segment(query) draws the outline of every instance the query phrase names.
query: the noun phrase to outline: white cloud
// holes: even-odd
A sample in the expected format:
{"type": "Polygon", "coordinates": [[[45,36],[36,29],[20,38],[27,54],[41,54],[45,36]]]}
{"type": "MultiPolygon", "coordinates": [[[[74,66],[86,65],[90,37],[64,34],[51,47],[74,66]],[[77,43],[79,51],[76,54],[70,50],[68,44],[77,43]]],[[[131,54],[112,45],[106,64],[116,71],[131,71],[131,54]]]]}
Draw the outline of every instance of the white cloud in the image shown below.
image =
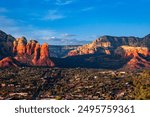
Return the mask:
{"type": "Polygon", "coordinates": [[[31,35],[29,36],[36,39],[37,38],[40,40],[48,40],[49,38],[50,37],[54,35],[55,35],[56,32],[54,30],[46,29],[35,29],[33,28],[31,32],[32,33],[27,33],[31,35]]]}
{"type": "Polygon", "coordinates": [[[1,30],[7,33],[12,35],[13,36],[17,38],[18,37],[24,36],[28,38],[26,39],[38,39],[36,40],[50,39],[48,38],[55,34],[55,31],[50,29],[40,29],[34,26],[30,25],[20,24],[22,23],[16,20],[14,20],[5,16],[0,16],[0,30],[1,30]]]}
{"type": "Polygon", "coordinates": [[[61,14],[56,10],[49,10],[47,14],[47,15],[44,16],[43,20],[53,20],[51,21],[61,19],[65,18],[65,16],[61,14]]]}
{"type": "Polygon", "coordinates": [[[0,23],[1,21],[0,25],[1,27],[6,26],[14,25],[16,22],[12,19],[7,18],[9,17],[4,16],[0,16],[0,23]]]}
{"type": "Polygon", "coordinates": [[[49,44],[54,45],[52,44],[57,45],[81,45],[89,43],[91,41],[77,39],[78,37],[75,38],[75,36],[78,36],[76,35],[65,33],[63,34],[62,34],[59,36],[52,36],[48,38],[50,39],[43,39],[46,40],[49,44]]]}
{"type": "Polygon", "coordinates": [[[77,36],[76,34],[71,34],[65,33],[61,35],[64,37],[69,38],[77,36]]]}
{"type": "Polygon", "coordinates": [[[0,7],[0,13],[5,13],[9,11],[5,8],[1,7],[0,7]]]}
{"type": "Polygon", "coordinates": [[[56,5],[61,5],[59,6],[63,5],[67,5],[72,3],[74,1],[72,0],[56,0],[56,5]]]}
{"type": "Polygon", "coordinates": [[[61,34],[55,31],[56,30],[48,29],[43,29],[36,27],[32,25],[27,25],[23,24],[20,22],[16,20],[9,18],[5,16],[0,16],[0,22],[3,22],[1,23],[0,24],[0,30],[1,30],[17,38],[18,37],[25,36],[28,40],[31,39],[38,40],[40,44],[41,43],[46,42],[52,45],[52,44],[57,45],[80,45],[88,43],[89,41],[77,39],[78,37],[78,35],[74,34],[65,33],[61,34]]]}
{"type": "MultiPolygon", "coordinates": [[[[76,0],[53,0],[55,5],[61,6],[66,5],[68,5],[74,2],[76,0]]],[[[44,0],[44,2],[52,2],[52,0],[44,0]]]]}
{"type": "Polygon", "coordinates": [[[94,7],[88,7],[81,10],[82,11],[90,11],[94,9],[94,7]]]}
{"type": "Polygon", "coordinates": [[[45,2],[49,2],[51,0],[44,0],[45,2]]]}

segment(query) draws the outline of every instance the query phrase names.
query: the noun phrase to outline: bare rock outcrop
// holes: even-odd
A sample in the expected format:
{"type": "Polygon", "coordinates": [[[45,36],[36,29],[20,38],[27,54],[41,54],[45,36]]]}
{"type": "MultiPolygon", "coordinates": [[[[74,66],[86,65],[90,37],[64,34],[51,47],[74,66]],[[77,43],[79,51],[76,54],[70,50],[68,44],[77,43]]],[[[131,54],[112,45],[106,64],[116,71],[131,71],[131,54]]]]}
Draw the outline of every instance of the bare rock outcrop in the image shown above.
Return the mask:
{"type": "Polygon", "coordinates": [[[36,45],[38,42],[35,40],[31,40],[27,43],[26,48],[26,52],[28,55],[32,55],[34,52],[36,45]]]}
{"type": "Polygon", "coordinates": [[[13,46],[13,41],[16,39],[10,35],[8,35],[4,32],[0,30],[0,60],[4,58],[4,57],[11,56],[12,56],[13,52],[12,54],[13,46]]]}
{"type": "Polygon", "coordinates": [[[44,43],[45,44],[41,45],[35,40],[34,40],[26,41],[28,40],[24,37],[18,38],[16,39],[10,35],[7,35],[5,32],[1,31],[0,32],[0,67],[16,66],[19,65],[36,66],[44,66],[53,67],[54,65],[54,63],[50,60],[49,55],[49,51],[48,44],[44,43]]]}
{"type": "Polygon", "coordinates": [[[16,60],[22,63],[33,66],[46,66],[53,67],[54,65],[54,64],[49,58],[49,52],[48,45],[49,44],[45,43],[42,45],[40,45],[37,41],[33,40],[30,40],[28,43],[27,40],[23,37],[21,38],[19,38],[14,41],[14,46],[13,50],[15,57],[16,60]]]}
{"type": "Polygon", "coordinates": [[[88,54],[96,54],[94,53],[102,54],[100,53],[106,54],[108,55],[113,54],[115,49],[121,46],[128,45],[126,46],[141,47],[146,47],[150,49],[150,34],[142,38],[134,37],[132,36],[128,37],[124,37],[108,36],[103,36],[88,44],[81,46],[76,49],[69,52],[68,55],[69,56],[83,55],[88,54]]]}
{"type": "Polygon", "coordinates": [[[19,63],[14,59],[10,57],[7,57],[3,59],[0,61],[0,68],[5,67],[10,67],[11,66],[18,67],[19,63]]]}
{"type": "Polygon", "coordinates": [[[121,46],[119,47],[115,50],[115,54],[119,55],[126,58],[131,57],[136,57],[140,55],[142,55],[146,57],[150,55],[150,52],[148,48],[146,47],[137,47],[125,46],[121,46]]]}
{"type": "Polygon", "coordinates": [[[145,58],[150,56],[150,50],[146,47],[138,47],[124,46],[120,46],[122,47],[118,47],[115,51],[115,54],[119,55],[124,58],[130,58],[130,59],[124,67],[126,69],[135,69],[146,68],[150,68],[150,62],[147,60],[145,58]]]}
{"type": "Polygon", "coordinates": [[[24,55],[26,52],[26,47],[27,41],[25,37],[20,37],[22,38],[19,38],[14,41],[14,45],[13,50],[14,54],[24,55]]]}
{"type": "Polygon", "coordinates": [[[41,46],[37,43],[34,49],[34,58],[33,56],[32,62],[34,65],[41,66],[51,66],[52,67],[56,65],[49,59],[49,52],[48,45],[49,44],[45,43],[42,45],[41,46]]]}
{"type": "Polygon", "coordinates": [[[84,55],[89,54],[91,54],[100,53],[98,54],[102,53],[107,54],[111,54],[110,50],[108,48],[112,47],[111,46],[111,43],[109,42],[103,42],[102,40],[98,39],[92,42],[92,43],[81,46],[76,49],[69,52],[68,55],[69,56],[84,55]]]}

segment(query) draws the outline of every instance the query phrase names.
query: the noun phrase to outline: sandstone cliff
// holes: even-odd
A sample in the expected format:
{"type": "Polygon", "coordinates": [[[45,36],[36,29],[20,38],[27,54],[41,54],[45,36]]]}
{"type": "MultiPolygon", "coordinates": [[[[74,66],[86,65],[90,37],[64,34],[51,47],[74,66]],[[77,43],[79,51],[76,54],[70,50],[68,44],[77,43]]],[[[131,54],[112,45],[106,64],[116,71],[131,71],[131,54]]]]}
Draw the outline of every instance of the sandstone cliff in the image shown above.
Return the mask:
{"type": "Polygon", "coordinates": [[[120,46],[122,47],[118,47],[115,51],[115,54],[119,55],[124,58],[130,58],[130,59],[124,67],[124,68],[129,69],[133,69],[146,68],[150,68],[150,62],[147,60],[145,58],[150,56],[150,50],[146,47],[138,47],[124,46],[120,46]]]}
{"type": "Polygon", "coordinates": [[[0,68],[3,67],[8,67],[13,66],[18,67],[19,66],[19,62],[18,62],[14,59],[10,57],[5,57],[7,58],[3,58],[0,62],[0,68]]]}
{"type": "Polygon", "coordinates": [[[72,67],[92,68],[113,69],[117,69],[124,68],[128,69],[145,68],[150,68],[150,35],[145,36],[144,38],[132,37],[120,37],[104,36],[99,38],[92,42],[92,43],[77,47],[73,50],[68,53],[68,57],[53,59],[55,63],[50,59],[50,55],[49,54],[53,53],[53,50],[49,51],[49,47],[47,43],[40,45],[36,40],[32,40],[28,41],[25,37],[18,38],[16,39],[9,35],[1,31],[0,32],[0,67],[17,66],[46,66],[51,67],[55,66],[60,67],[72,67]]]}
{"type": "MultiPolygon", "coordinates": [[[[81,46],[76,49],[69,52],[68,55],[69,56],[77,56],[78,58],[78,55],[92,55],[92,58],[94,61],[99,61],[100,65],[100,66],[105,63],[104,62],[106,60],[110,60],[112,59],[108,56],[116,56],[116,58],[119,54],[120,57],[119,57],[115,59],[117,60],[121,59],[119,58],[121,57],[122,61],[127,61],[123,67],[124,68],[128,69],[145,68],[150,68],[150,35],[148,35],[143,38],[133,37],[120,37],[104,36],[99,38],[92,42],[92,43],[81,46]],[[102,55],[108,55],[103,62],[103,63],[100,63],[100,60],[105,57],[102,55]],[[100,57],[95,57],[97,56],[102,56],[100,57]],[[102,58],[100,59],[98,60],[98,58],[102,58]]],[[[111,66],[116,65],[115,61],[114,59],[111,63],[107,62],[105,66],[111,66]]],[[[89,60],[89,58],[87,59],[86,57],[86,60],[89,60]]],[[[89,61],[88,61],[89,63],[91,62],[89,61]]],[[[121,66],[121,63],[120,64],[121,66]]]]}
{"type": "Polygon", "coordinates": [[[37,41],[33,40],[30,40],[28,43],[27,40],[23,37],[21,38],[19,38],[14,41],[14,46],[13,51],[15,55],[15,59],[21,62],[22,63],[29,65],[40,66],[48,66],[53,67],[54,65],[54,64],[49,58],[49,52],[48,45],[49,44],[45,43],[42,45],[40,45],[37,41]]]}
{"type": "Polygon", "coordinates": [[[48,44],[44,43],[45,44],[41,45],[35,40],[34,40],[26,41],[28,40],[24,37],[18,38],[16,39],[10,35],[8,35],[2,31],[0,31],[0,67],[6,67],[10,65],[11,66],[15,66],[17,65],[13,62],[16,61],[17,61],[25,65],[30,66],[46,66],[53,67],[54,65],[54,63],[50,60],[49,55],[49,51],[48,44]]]}
{"type": "Polygon", "coordinates": [[[115,54],[119,55],[125,58],[132,57],[136,57],[142,55],[145,57],[150,56],[150,52],[148,48],[146,47],[139,47],[125,46],[121,46],[119,47],[115,50],[115,54]]]}
{"type": "Polygon", "coordinates": [[[103,42],[102,40],[98,39],[92,42],[92,43],[81,46],[76,49],[69,52],[68,55],[71,56],[81,55],[90,54],[100,53],[111,54],[110,50],[108,49],[111,48],[111,43],[109,42],[103,42]]]}
{"type": "Polygon", "coordinates": [[[88,54],[96,54],[94,53],[102,54],[100,53],[107,54],[112,54],[117,47],[125,45],[136,47],[145,47],[150,48],[150,35],[148,35],[143,38],[133,37],[119,37],[107,36],[103,36],[99,38],[92,42],[92,43],[81,46],[76,49],[69,52],[68,55],[69,56],[81,55],[88,54]]]}

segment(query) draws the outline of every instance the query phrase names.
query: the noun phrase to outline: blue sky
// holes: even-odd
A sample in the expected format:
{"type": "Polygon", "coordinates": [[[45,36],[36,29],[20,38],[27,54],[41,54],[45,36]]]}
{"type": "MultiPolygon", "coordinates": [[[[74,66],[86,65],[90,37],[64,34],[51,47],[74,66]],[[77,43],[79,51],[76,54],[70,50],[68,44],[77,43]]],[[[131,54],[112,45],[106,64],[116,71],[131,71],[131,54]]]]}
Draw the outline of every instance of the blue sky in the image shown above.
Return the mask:
{"type": "Polygon", "coordinates": [[[84,44],[96,39],[97,37],[105,35],[120,36],[137,36],[142,37],[150,33],[150,0],[0,0],[0,29],[16,37],[24,36],[30,39],[36,39],[41,43],[46,42],[50,44],[60,45],[72,44],[76,45],[77,44],[84,44]]]}

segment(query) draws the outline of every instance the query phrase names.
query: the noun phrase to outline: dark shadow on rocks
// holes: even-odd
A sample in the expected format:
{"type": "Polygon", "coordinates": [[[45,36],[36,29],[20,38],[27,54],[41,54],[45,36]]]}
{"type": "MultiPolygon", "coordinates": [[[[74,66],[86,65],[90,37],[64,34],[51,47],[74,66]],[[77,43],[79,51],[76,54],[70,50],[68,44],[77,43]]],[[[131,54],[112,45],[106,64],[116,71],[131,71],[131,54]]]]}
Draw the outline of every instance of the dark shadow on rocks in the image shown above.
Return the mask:
{"type": "Polygon", "coordinates": [[[81,55],[75,56],[71,56],[64,58],[51,58],[54,62],[56,65],[56,67],[65,68],[87,68],[104,69],[119,69],[123,67],[130,59],[129,57],[129,59],[125,59],[119,56],[113,55],[99,54],[101,55],[97,54],[89,54],[87,55],[81,55]]]}

